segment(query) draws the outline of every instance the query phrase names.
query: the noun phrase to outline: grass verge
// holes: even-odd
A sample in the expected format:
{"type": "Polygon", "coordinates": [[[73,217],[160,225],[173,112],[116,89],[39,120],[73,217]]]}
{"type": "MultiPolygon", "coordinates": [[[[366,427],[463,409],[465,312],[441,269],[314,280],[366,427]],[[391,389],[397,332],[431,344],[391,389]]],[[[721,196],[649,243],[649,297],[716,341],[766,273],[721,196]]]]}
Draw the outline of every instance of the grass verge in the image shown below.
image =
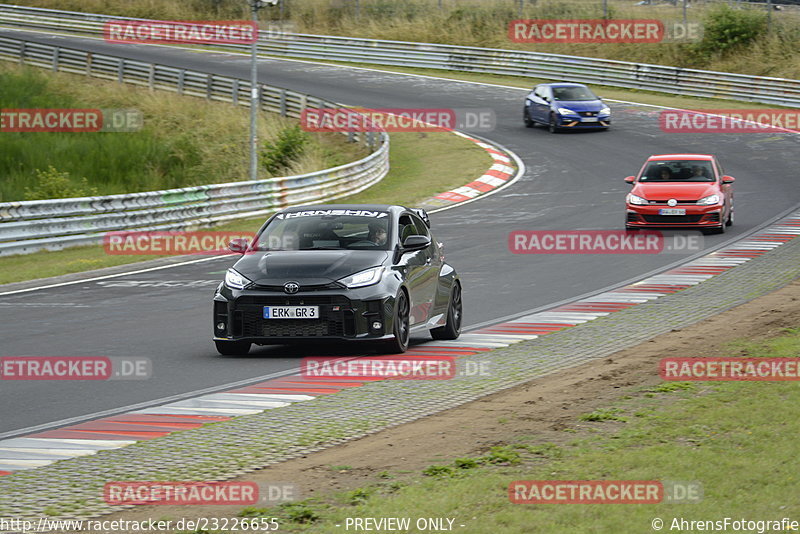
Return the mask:
{"type": "MultiPolygon", "coordinates": [[[[35,67],[26,68],[3,62],[0,66],[0,106],[4,109],[137,109],[143,114],[144,127],[139,131],[119,133],[4,132],[0,138],[0,202],[114,194],[149,191],[248,179],[248,109],[165,92],[151,92],[142,88],[65,73],[51,73],[35,67]]],[[[259,137],[262,141],[261,176],[266,177],[306,173],[343,164],[366,156],[369,152],[363,145],[347,143],[341,134],[313,134],[300,130],[296,120],[262,112],[259,137]]]]}
{"type": "MultiPolygon", "coordinates": [[[[391,133],[390,171],[385,179],[368,190],[336,201],[358,203],[392,203],[412,205],[443,191],[465,184],[482,175],[493,162],[485,151],[470,141],[448,133],[391,133]]],[[[0,257],[0,284],[10,283],[133,263],[160,257],[147,255],[108,255],[101,246],[74,247],[60,251],[43,251],[31,254],[5,257],[0,257]]],[[[218,226],[214,230],[255,232],[266,219],[262,217],[255,219],[245,219],[218,226]]]]}
{"type": "MultiPolygon", "coordinates": [[[[585,417],[563,430],[567,432],[590,425],[595,434],[574,440],[566,438],[563,444],[537,443],[529,437],[497,444],[481,457],[452,459],[449,464],[437,464],[401,481],[390,480],[343,493],[272,508],[243,510],[240,516],[278,517],[284,532],[324,533],[342,532],[347,518],[411,518],[412,528],[403,532],[421,532],[413,526],[417,518],[453,518],[455,530],[466,534],[495,532],[598,533],[650,532],[654,517],[663,520],[665,531],[676,530],[674,521],[733,519],[774,520],[799,516],[800,506],[795,498],[796,476],[790,468],[800,452],[796,437],[800,423],[790,416],[800,399],[800,389],[796,382],[748,382],[682,383],[668,382],[658,386],[626,392],[615,405],[604,409],[616,417],[585,417]],[[507,492],[509,483],[516,480],[650,480],[695,482],[703,488],[700,502],[678,504],[556,505],[510,504],[507,492]]],[[[740,341],[729,345],[725,352],[753,357],[796,357],[800,352],[800,328],[762,342],[740,341]]],[[[389,472],[380,478],[394,478],[389,472]]]]}

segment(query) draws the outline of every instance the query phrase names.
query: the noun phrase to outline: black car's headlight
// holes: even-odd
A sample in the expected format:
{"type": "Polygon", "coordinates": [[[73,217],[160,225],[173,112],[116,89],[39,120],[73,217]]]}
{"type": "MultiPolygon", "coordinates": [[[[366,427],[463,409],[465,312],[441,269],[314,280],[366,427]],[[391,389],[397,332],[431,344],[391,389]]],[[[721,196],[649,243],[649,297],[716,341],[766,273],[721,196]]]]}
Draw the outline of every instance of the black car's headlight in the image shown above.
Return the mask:
{"type": "Polygon", "coordinates": [[[377,267],[368,269],[340,279],[338,282],[349,288],[355,288],[369,286],[378,283],[381,279],[382,274],[384,270],[384,267],[377,267]]]}
{"type": "Polygon", "coordinates": [[[227,269],[225,277],[225,285],[232,289],[243,289],[247,286],[252,283],[250,280],[233,269],[227,269]]]}

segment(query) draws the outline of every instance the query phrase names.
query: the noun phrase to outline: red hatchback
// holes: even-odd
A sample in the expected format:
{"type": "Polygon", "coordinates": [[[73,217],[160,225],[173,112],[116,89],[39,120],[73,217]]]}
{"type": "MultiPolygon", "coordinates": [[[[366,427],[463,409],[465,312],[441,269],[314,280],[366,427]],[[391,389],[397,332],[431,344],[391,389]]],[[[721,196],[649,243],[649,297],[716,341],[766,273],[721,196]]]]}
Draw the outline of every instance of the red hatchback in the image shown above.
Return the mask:
{"type": "Polygon", "coordinates": [[[732,185],[734,178],[725,174],[715,156],[698,154],[671,154],[667,155],[654,155],[647,159],[637,177],[630,176],[624,180],[634,186],[626,198],[626,229],[681,227],[707,229],[721,233],[734,222],[734,206],[732,185]]]}

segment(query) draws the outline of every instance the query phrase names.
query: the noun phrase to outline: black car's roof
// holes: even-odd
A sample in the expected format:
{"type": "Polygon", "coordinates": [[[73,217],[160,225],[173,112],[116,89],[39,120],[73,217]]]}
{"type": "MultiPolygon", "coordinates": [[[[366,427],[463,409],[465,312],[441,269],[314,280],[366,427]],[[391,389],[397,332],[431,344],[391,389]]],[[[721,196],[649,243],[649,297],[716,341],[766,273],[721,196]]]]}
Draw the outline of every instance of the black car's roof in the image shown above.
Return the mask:
{"type": "Polygon", "coordinates": [[[411,211],[410,208],[398,205],[378,204],[311,204],[313,205],[294,206],[280,211],[277,213],[291,213],[300,211],[323,210],[337,209],[356,210],[381,211],[386,212],[411,211]]]}

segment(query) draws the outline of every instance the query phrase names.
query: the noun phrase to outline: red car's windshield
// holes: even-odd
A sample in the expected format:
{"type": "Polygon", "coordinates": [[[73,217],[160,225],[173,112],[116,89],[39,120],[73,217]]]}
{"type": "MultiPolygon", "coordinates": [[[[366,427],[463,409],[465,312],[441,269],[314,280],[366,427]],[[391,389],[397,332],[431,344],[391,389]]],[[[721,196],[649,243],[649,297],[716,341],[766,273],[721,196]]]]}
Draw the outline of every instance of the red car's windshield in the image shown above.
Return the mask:
{"type": "Polygon", "coordinates": [[[695,160],[675,160],[673,161],[653,161],[648,164],[639,179],[640,182],[715,182],[711,161],[695,160]]]}

